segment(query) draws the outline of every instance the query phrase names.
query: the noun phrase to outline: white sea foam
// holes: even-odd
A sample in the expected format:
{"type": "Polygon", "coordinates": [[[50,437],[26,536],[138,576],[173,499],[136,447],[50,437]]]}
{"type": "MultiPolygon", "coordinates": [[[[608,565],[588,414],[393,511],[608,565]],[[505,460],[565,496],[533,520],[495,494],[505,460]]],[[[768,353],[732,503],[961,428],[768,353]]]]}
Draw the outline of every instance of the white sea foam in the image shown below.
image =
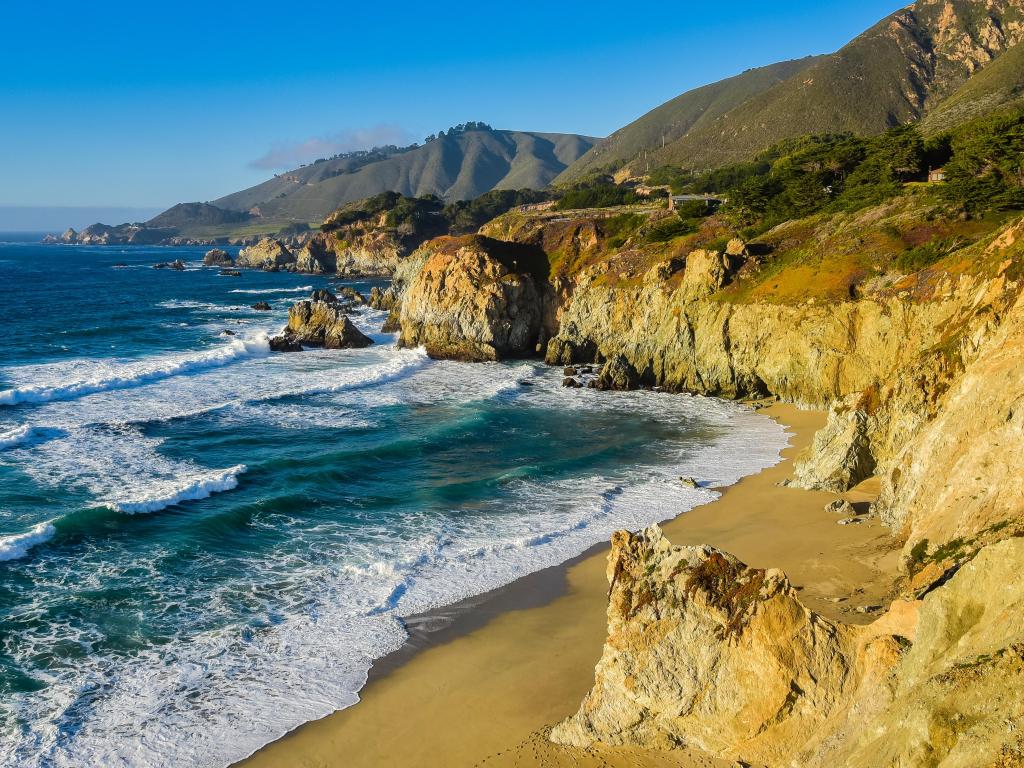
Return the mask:
{"type": "MultiPolygon", "coordinates": [[[[372,661],[399,647],[405,638],[399,617],[439,607],[508,583],[524,575],[569,559],[621,528],[637,529],[715,498],[711,488],[688,488],[677,481],[678,474],[693,475],[709,485],[725,485],[776,461],[786,438],[780,426],[746,409],[711,399],[641,393],[603,393],[562,389],[558,373],[525,366],[402,363],[405,373],[387,378],[381,373],[405,352],[375,350],[375,369],[375,387],[356,386],[357,370],[335,369],[339,390],[328,398],[331,407],[362,414],[376,403],[389,401],[462,404],[476,397],[524,398],[523,404],[560,408],[568,419],[584,419],[605,411],[626,411],[682,425],[698,418],[716,428],[716,436],[698,446],[665,446],[668,460],[655,466],[625,467],[613,476],[580,476],[553,482],[533,482],[527,467],[502,479],[515,515],[463,514],[428,516],[416,521],[417,535],[399,537],[385,525],[361,527],[357,536],[346,527],[309,529],[306,520],[279,518],[265,524],[277,533],[286,525],[305,546],[280,561],[254,559],[243,575],[261,595],[263,579],[275,585],[268,608],[277,618],[259,631],[235,627],[211,630],[146,651],[130,662],[94,660],[97,678],[110,681],[84,705],[73,690],[50,704],[61,714],[85,707],[89,717],[70,716],[74,737],[62,740],[43,730],[0,753],[30,766],[72,766],[84,762],[116,766],[227,765],[303,722],[356,703],[372,661]],[[528,378],[534,386],[519,387],[528,378]]],[[[325,391],[318,366],[330,362],[327,352],[304,357],[305,390],[325,391]]],[[[239,585],[212,599],[206,610],[231,612],[239,585]]],[[[38,706],[50,692],[33,698],[38,706]]]]}
{"type": "Polygon", "coordinates": [[[279,293],[296,293],[311,292],[313,289],[313,285],[288,288],[286,287],[270,287],[263,289],[234,289],[229,292],[233,294],[256,294],[279,293]]]}
{"type": "Polygon", "coordinates": [[[205,499],[215,493],[235,489],[238,484],[238,476],[246,471],[246,465],[238,465],[226,469],[204,473],[183,482],[165,481],[147,489],[144,495],[110,499],[106,504],[112,510],[130,514],[152,513],[181,502],[205,499]]]}
{"type": "Polygon", "coordinates": [[[32,547],[50,540],[56,534],[56,530],[51,522],[43,522],[35,526],[29,531],[25,533],[4,536],[0,536],[0,562],[24,558],[32,547]]]}
{"type": "Polygon", "coordinates": [[[170,355],[131,362],[96,364],[88,377],[60,383],[27,384],[0,392],[0,405],[15,405],[23,403],[43,403],[55,400],[74,399],[97,393],[139,386],[164,379],[231,364],[240,360],[270,354],[268,334],[259,333],[250,338],[233,340],[228,344],[200,353],[170,355]]]}
{"type": "MultiPolygon", "coordinates": [[[[422,350],[400,350],[383,344],[363,350],[306,352],[296,355],[250,355],[239,365],[216,365],[151,380],[148,386],[99,391],[85,399],[43,402],[31,410],[32,423],[63,428],[64,439],[28,440],[13,452],[23,471],[39,484],[83,489],[100,504],[129,513],[148,512],[236,487],[243,465],[216,470],[166,455],[159,438],[147,437],[140,424],[212,413],[227,423],[346,429],[373,422],[377,408],[400,404],[447,407],[462,419],[461,408],[480,399],[555,410],[571,423],[615,410],[682,426],[693,420],[713,426],[714,435],[699,445],[667,445],[657,465],[625,467],[611,475],[583,475],[557,481],[536,481],[531,467],[521,467],[498,478],[503,493],[503,515],[457,510],[412,521],[400,537],[389,525],[323,523],[312,529],[307,519],[276,514],[272,502],[250,524],[279,537],[283,528],[302,547],[256,556],[240,565],[236,582],[223,584],[202,607],[204,629],[141,651],[130,658],[89,654],[67,672],[54,671],[51,684],[23,700],[25,732],[0,744],[0,764],[53,767],[98,764],[109,766],[227,765],[301,723],[355,703],[373,660],[399,647],[406,637],[399,617],[450,604],[577,555],[621,528],[640,528],[715,498],[713,489],[683,487],[677,475],[695,476],[708,486],[722,486],[776,462],[785,438],[781,427],[748,410],[713,399],[646,393],[605,393],[561,388],[559,372],[536,365],[470,365],[431,361],[422,350]],[[267,622],[258,627],[238,623],[238,600],[266,605],[267,622]]],[[[51,636],[18,640],[27,643],[65,642],[102,646],[102,632],[53,622],[51,636]]],[[[53,535],[41,523],[28,533],[0,540],[0,550],[23,553],[53,535]]],[[[81,361],[36,379],[84,381],[93,379],[91,361],[81,361]]],[[[80,570],[82,579],[101,588],[105,573],[122,565],[97,555],[101,567],[80,570]]],[[[183,579],[180,584],[160,583],[176,605],[186,606],[192,585],[183,579]]],[[[141,573],[159,574],[160,560],[132,564],[141,573]]],[[[372,326],[381,316],[366,311],[357,321],[372,326]]]]}
{"type": "Polygon", "coordinates": [[[15,447],[23,444],[32,438],[34,434],[34,430],[32,426],[28,425],[25,425],[0,433],[0,450],[15,447]]]}

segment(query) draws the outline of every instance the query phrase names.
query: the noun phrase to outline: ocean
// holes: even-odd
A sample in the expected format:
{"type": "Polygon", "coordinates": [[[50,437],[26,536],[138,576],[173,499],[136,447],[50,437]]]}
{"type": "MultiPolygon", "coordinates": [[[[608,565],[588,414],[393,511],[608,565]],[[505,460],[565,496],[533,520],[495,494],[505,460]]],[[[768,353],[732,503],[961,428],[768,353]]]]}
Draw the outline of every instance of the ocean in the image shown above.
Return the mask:
{"type": "MultiPolygon", "coordinates": [[[[718,488],[775,463],[787,439],[782,427],[742,406],[707,398],[646,392],[614,393],[562,388],[560,371],[533,361],[477,365],[431,360],[420,350],[399,349],[380,329],[384,314],[364,308],[353,319],[378,343],[363,350],[270,354],[267,337],[284,326],[289,306],[316,288],[340,286],[335,278],[247,271],[235,279],[200,265],[204,248],[82,247],[5,242],[0,244],[0,304],[7,313],[0,353],[0,764],[7,766],[225,766],[302,723],[356,703],[373,661],[403,645],[406,635],[401,617],[456,602],[574,557],[621,528],[637,529],[710,501],[718,488]],[[151,268],[179,257],[188,265],[184,272],[151,268]],[[678,477],[695,476],[705,487],[687,488],[678,477]],[[268,301],[272,312],[253,311],[255,301],[268,301]]],[[[373,283],[345,282],[366,293],[373,283]]]]}

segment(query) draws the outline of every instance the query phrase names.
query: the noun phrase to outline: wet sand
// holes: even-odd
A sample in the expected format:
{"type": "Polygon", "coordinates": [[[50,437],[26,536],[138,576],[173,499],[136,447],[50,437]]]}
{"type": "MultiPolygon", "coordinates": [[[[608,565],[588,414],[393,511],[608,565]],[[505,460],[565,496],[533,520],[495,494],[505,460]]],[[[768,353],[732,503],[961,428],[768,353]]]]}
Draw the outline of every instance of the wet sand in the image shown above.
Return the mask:
{"type": "MultiPolygon", "coordinates": [[[[735,765],[694,752],[659,753],[642,750],[562,748],[546,741],[547,728],[574,712],[593,683],[593,671],[605,640],[606,545],[601,545],[571,562],[524,578],[509,586],[440,611],[408,619],[411,639],[402,650],[376,663],[359,704],[299,728],[239,764],[245,768],[363,768],[389,766],[456,768],[461,766],[648,767],[706,768],[735,765]]],[[[897,556],[886,531],[875,519],[854,525],[837,525],[837,517],[823,510],[834,494],[779,487],[791,472],[791,463],[825,421],[825,414],[778,404],[762,411],[785,424],[794,435],[781,463],[724,490],[722,498],[681,515],[662,526],[670,540],[678,544],[713,544],[753,566],[783,568],[808,606],[830,617],[863,624],[873,617],[857,610],[885,604],[896,574],[897,556]]],[[[877,494],[877,483],[870,480],[843,496],[862,509],[877,494]]]]}

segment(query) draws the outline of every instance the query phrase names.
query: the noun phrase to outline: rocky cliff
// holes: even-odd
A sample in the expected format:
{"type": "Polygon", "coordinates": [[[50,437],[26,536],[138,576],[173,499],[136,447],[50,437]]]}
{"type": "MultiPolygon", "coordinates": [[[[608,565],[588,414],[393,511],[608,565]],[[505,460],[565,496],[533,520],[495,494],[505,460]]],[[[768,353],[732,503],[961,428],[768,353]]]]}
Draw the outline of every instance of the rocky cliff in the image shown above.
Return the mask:
{"type": "Polygon", "coordinates": [[[400,343],[407,346],[423,346],[431,356],[471,361],[495,360],[536,354],[542,322],[543,253],[529,246],[499,241],[480,236],[434,240],[421,254],[422,266],[404,292],[400,313],[400,343]]]}
{"type": "MultiPolygon", "coordinates": [[[[813,271],[802,263],[786,267],[787,253],[766,260],[735,239],[719,249],[621,243],[622,215],[585,212],[571,216],[553,213],[502,216],[481,230],[488,237],[430,242],[420,249],[413,264],[424,265],[409,279],[400,314],[403,344],[425,344],[435,355],[486,360],[528,354],[535,344],[550,365],[598,364],[596,386],[611,388],[655,387],[735,398],[774,397],[831,411],[828,426],[817,437],[812,451],[797,464],[795,485],[843,492],[874,473],[888,478],[879,510],[907,541],[907,555],[927,532],[903,523],[914,516],[907,474],[908,447],[952,400],[945,397],[952,386],[968,386],[963,373],[988,350],[1017,310],[1024,250],[1024,222],[1014,221],[965,245],[940,263],[912,275],[867,269],[860,264],[826,260],[813,271]],[[548,261],[525,277],[512,274],[510,262],[495,258],[498,237],[548,261]],[[793,274],[809,286],[810,295],[794,295],[793,274]],[[850,283],[836,281],[835,271],[850,270],[850,283]]],[[[853,217],[838,216],[796,233],[791,225],[765,238],[805,258],[808,246],[823,243],[828,250],[852,239],[852,247],[923,214],[901,206],[884,206],[853,217]]],[[[951,527],[927,536],[932,545],[962,535],[951,527]]],[[[995,396],[1012,412],[1008,389],[995,396]]],[[[651,222],[633,222],[641,234],[651,222]]]]}
{"type": "Polygon", "coordinates": [[[1024,584],[1017,575],[1024,562],[1024,540],[1010,539],[986,548],[950,580],[920,600],[899,600],[873,624],[855,627],[832,622],[806,608],[782,572],[754,569],[711,547],[672,547],[656,526],[640,534],[616,533],[608,560],[608,639],[596,670],[595,685],[576,714],[552,730],[553,741],[584,747],[595,742],[669,749],[691,744],[719,757],[772,766],[960,766],[1021,765],[1024,743],[1012,724],[1022,722],[1024,703],[1016,693],[1024,672],[1024,584]]]}
{"type": "Polygon", "coordinates": [[[784,225],[749,247],[739,241],[715,242],[700,234],[662,244],[647,235],[659,225],[657,213],[588,212],[499,217],[473,239],[431,241],[418,250],[399,289],[402,342],[426,345],[433,355],[493,360],[535,348],[552,364],[597,364],[596,387],[657,387],[737,398],[770,396],[829,410],[828,423],[796,464],[792,484],[841,492],[875,474],[883,488],[873,508],[902,550],[899,598],[882,618],[864,628],[830,621],[804,607],[783,573],[748,568],[726,554],[706,548],[674,548],[656,531],[616,535],[609,561],[609,635],[592,690],[576,715],[554,729],[553,739],[578,746],[598,742],[664,748],[694,744],[718,756],[773,766],[1024,766],[1023,711],[1017,691],[1024,671],[1024,626],[1020,618],[1024,556],[1024,387],[1024,221],[956,222],[904,203],[784,225]],[[953,231],[963,234],[939,261],[913,273],[885,250],[897,237],[929,237],[953,231]],[[544,256],[547,264],[524,272],[506,259],[499,239],[544,256]]]}

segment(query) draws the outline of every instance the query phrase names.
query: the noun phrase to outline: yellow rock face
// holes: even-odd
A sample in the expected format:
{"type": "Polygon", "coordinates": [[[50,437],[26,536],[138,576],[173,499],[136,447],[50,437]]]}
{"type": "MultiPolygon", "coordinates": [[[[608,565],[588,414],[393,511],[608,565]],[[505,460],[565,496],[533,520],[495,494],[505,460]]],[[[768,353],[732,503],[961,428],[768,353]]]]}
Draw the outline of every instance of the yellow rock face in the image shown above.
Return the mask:
{"type": "Polygon", "coordinates": [[[1024,583],[1016,576],[1024,563],[1024,540],[1009,540],[989,547],[948,582],[917,602],[898,602],[872,625],[853,627],[830,621],[804,607],[782,572],[753,569],[710,547],[673,547],[655,526],[639,534],[617,533],[609,557],[608,638],[595,674],[595,684],[577,714],[552,729],[552,740],[582,747],[595,743],[669,749],[691,744],[717,756],[773,766],[983,766],[1020,752],[1014,724],[1024,723],[1024,700],[1017,695],[1024,668],[1024,583]]]}
{"type": "Polygon", "coordinates": [[[423,346],[431,356],[472,361],[485,361],[534,354],[541,328],[542,299],[534,278],[525,272],[526,263],[519,264],[514,254],[500,258],[495,253],[496,242],[484,238],[471,237],[447,240],[428,257],[422,268],[411,281],[403,297],[400,315],[400,344],[411,347],[423,346]]]}

